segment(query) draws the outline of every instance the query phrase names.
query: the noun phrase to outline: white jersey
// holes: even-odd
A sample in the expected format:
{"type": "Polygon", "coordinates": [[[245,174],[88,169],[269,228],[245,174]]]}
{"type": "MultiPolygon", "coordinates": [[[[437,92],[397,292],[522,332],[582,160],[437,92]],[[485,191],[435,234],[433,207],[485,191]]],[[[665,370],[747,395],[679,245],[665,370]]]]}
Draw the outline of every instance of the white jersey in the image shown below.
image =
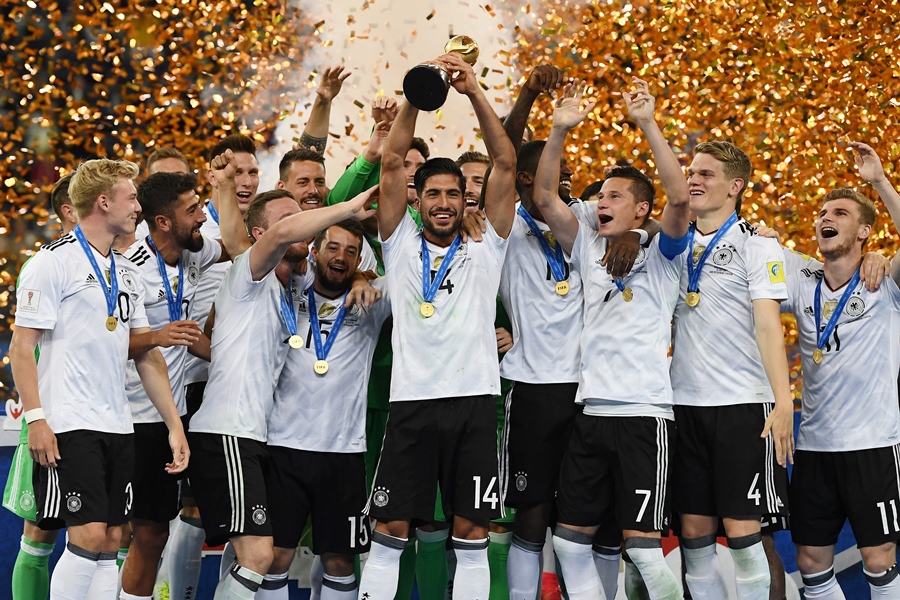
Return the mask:
{"type": "MultiPolygon", "coordinates": [[[[766,375],[756,341],[752,302],[759,299],[783,300],[788,297],[784,275],[784,253],[776,240],[757,236],[748,222],[740,218],[718,242],[707,259],[699,279],[700,303],[694,307],[687,306],[688,268],[682,271],[680,300],[676,308],[671,377],[676,405],[697,406],[724,406],[740,404],[774,402],[774,395],[766,375]]],[[[695,234],[693,260],[696,265],[701,253],[715,235],[695,234]]]]}
{"type": "Polygon", "coordinates": [[[135,235],[135,240],[140,240],[144,238],[151,233],[149,231],[149,226],[146,221],[142,219],[136,226],[135,235]]]}
{"type": "MultiPolygon", "coordinates": [[[[149,326],[144,307],[144,291],[139,271],[123,256],[115,252],[116,273],[119,289],[115,312],[118,322],[116,329],[110,332],[106,326],[108,314],[105,294],[90,262],[74,234],[69,233],[41,249],[29,262],[28,269],[21,273],[17,297],[16,326],[43,330],[40,346],[40,360],[37,365],[40,401],[49,426],[56,434],[80,429],[117,434],[133,433],[132,416],[126,399],[124,378],[131,329],[149,326]]],[[[110,260],[91,248],[100,270],[109,278],[110,260]]]]}
{"type": "Polygon", "coordinates": [[[573,267],[581,273],[585,288],[584,328],[580,338],[581,349],[580,394],[585,403],[585,414],[600,416],[645,416],[673,418],[673,395],[669,375],[668,353],[671,339],[671,322],[679,294],[681,273],[686,261],[686,251],[670,260],[660,251],[661,234],[654,237],[647,246],[640,249],[631,273],[623,280],[623,286],[631,292],[631,301],[626,301],[601,261],[607,250],[608,241],[589,227],[579,226],[572,254],[573,267]]]}
{"type": "MultiPolygon", "coordinates": [[[[367,389],[373,353],[383,323],[390,313],[390,300],[387,293],[370,308],[355,305],[346,311],[343,324],[326,358],[329,367],[325,376],[314,373],[317,356],[309,314],[308,294],[313,293],[311,286],[295,300],[299,333],[305,342],[303,347],[289,351],[275,391],[274,405],[268,421],[268,446],[281,446],[307,451],[349,453],[360,453],[366,450],[365,426],[367,402],[367,389]]],[[[323,346],[331,333],[336,316],[345,296],[331,300],[316,293],[315,300],[323,346]]],[[[373,286],[384,289],[384,278],[372,282],[373,286]]]]}
{"type": "MultiPolygon", "coordinates": [[[[428,319],[419,312],[423,302],[422,277],[421,234],[412,218],[406,213],[394,233],[381,243],[388,277],[387,288],[391,298],[394,323],[392,336],[393,358],[390,401],[420,400],[500,393],[499,366],[495,331],[496,299],[507,242],[496,233],[489,222],[485,221],[487,230],[482,243],[461,243],[433,301],[435,313],[428,319]]],[[[433,278],[448,249],[428,243],[433,278]]]]}
{"type": "MultiPolygon", "coordinates": [[[[820,264],[809,265],[802,256],[786,252],[789,299],[782,307],[796,316],[803,373],[802,415],[797,442],[797,450],[839,452],[889,447],[900,443],[900,403],[898,399],[897,374],[900,369],[900,289],[890,277],[884,279],[879,290],[871,294],[861,282],[857,284],[839,317],[835,329],[823,348],[824,357],[820,365],[812,359],[818,336],[814,313],[815,288],[824,275],[820,264]]],[[[824,329],[846,289],[846,285],[834,291],[823,281],[821,287],[821,328],[824,329]]]]}
{"type": "MultiPolygon", "coordinates": [[[[513,347],[506,353],[500,365],[500,375],[509,380],[534,384],[565,383],[578,382],[580,348],[577,343],[582,331],[583,293],[581,275],[564,261],[563,271],[570,288],[566,296],[556,294],[556,282],[539,240],[521,215],[517,213],[512,226],[500,281],[500,296],[512,324],[513,347]]],[[[549,225],[535,221],[545,236],[551,236],[549,225]]]]}
{"type": "MultiPolygon", "coordinates": [[[[232,264],[229,260],[224,262],[215,264],[206,270],[195,291],[190,313],[193,319],[199,321],[199,328],[203,330],[214,301],[216,294],[228,268],[232,264]]],[[[207,381],[210,362],[189,354],[186,358],[185,365],[184,385],[207,381]]],[[[207,204],[203,209],[208,219],[201,225],[200,231],[203,236],[213,240],[222,239],[219,225],[212,217],[207,204]]]]}
{"type": "MultiPolygon", "coordinates": [[[[127,258],[140,270],[144,286],[145,308],[151,330],[157,330],[170,323],[170,318],[166,293],[160,273],[156,254],[144,237],[135,242],[126,253],[127,258]]],[[[202,274],[220,258],[222,249],[217,241],[205,238],[200,252],[182,251],[182,263],[184,282],[178,280],[178,266],[165,265],[172,295],[177,294],[178,287],[183,285],[182,319],[190,319],[193,298],[202,274]]],[[[162,422],[162,418],[146,394],[134,363],[130,359],[126,372],[126,391],[135,423],[149,423],[162,422]]],[[[186,414],[184,387],[184,365],[188,352],[186,346],[176,345],[167,348],[159,348],[167,366],[173,398],[180,417],[186,414]]]]}
{"type": "MultiPolygon", "coordinates": [[[[253,281],[249,263],[254,247],[237,257],[227,273],[215,298],[216,315],[212,336],[210,374],[200,409],[191,419],[190,430],[194,432],[222,434],[265,442],[267,434],[266,424],[272,405],[275,386],[289,349],[288,340],[290,335],[281,310],[281,292],[284,288],[273,270],[258,281],[253,281]]],[[[304,289],[311,281],[311,276],[294,276],[294,289],[304,289]]]]}

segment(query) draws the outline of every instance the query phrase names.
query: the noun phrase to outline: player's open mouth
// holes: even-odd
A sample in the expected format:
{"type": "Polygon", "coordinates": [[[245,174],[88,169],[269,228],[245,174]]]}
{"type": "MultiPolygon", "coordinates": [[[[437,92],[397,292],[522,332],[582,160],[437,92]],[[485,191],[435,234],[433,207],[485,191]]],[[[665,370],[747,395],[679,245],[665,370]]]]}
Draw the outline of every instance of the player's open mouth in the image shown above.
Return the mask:
{"type": "Polygon", "coordinates": [[[312,196],[314,197],[308,197],[303,200],[303,204],[309,206],[314,206],[312,207],[318,206],[321,204],[320,200],[318,197],[312,196]]]}
{"type": "Polygon", "coordinates": [[[567,189],[571,189],[571,179],[566,178],[560,180],[560,187],[566,188],[567,189]]]}
{"type": "Polygon", "coordinates": [[[407,187],[410,189],[414,189],[415,187],[415,186],[414,182],[409,181],[407,187]]]}
{"type": "Polygon", "coordinates": [[[248,202],[251,198],[251,193],[249,192],[237,192],[237,196],[239,200],[239,201],[248,202]]]}
{"type": "Polygon", "coordinates": [[[699,196],[705,194],[703,193],[706,193],[701,190],[691,190],[690,192],[690,196],[699,196]]]}
{"type": "Polygon", "coordinates": [[[824,226],[821,230],[821,234],[824,239],[832,238],[838,235],[838,231],[834,228],[829,226],[824,226]]]}
{"type": "Polygon", "coordinates": [[[613,219],[614,218],[610,215],[605,214],[602,214],[598,215],[598,220],[601,225],[604,225],[610,223],[613,219]]]}
{"type": "Polygon", "coordinates": [[[441,212],[439,213],[432,213],[431,215],[432,219],[441,224],[449,224],[452,220],[455,215],[450,213],[441,212]]]}
{"type": "Polygon", "coordinates": [[[334,273],[339,275],[343,275],[348,271],[347,267],[340,264],[335,264],[333,263],[328,265],[329,270],[334,273]]]}
{"type": "Polygon", "coordinates": [[[466,206],[468,207],[477,206],[478,204],[478,199],[476,198],[467,198],[466,201],[466,206]]]}

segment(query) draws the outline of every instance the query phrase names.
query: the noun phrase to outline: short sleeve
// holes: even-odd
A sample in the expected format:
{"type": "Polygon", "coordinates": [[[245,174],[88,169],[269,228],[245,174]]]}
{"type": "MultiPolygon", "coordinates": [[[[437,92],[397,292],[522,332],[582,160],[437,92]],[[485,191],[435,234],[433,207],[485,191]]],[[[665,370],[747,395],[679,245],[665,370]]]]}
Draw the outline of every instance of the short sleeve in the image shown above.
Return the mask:
{"type": "Polygon", "coordinates": [[[508,240],[501,237],[495,230],[486,216],[484,222],[486,230],[482,243],[486,244],[494,261],[496,268],[501,271],[505,259],[506,251],[508,244],[508,240]]]}
{"type": "Polygon", "coordinates": [[[822,263],[808,255],[792,250],[788,248],[784,248],[785,264],[785,275],[788,293],[787,299],[781,303],[781,312],[786,313],[795,313],[795,307],[794,303],[799,294],[799,288],[801,280],[802,270],[807,269],[813,271],[821,269],[822,263]]]}
{"type": "Polygon", "coordinates": [[[203,246],[199,253],[199,268],[201,273],[208,269],[210,266],[217,263],[221,257],[222,251],[222,245],[217,241],[204,236],[203,239],[203,246]]]}
{"type": "Polygon", "coordinates": [[[581,200],[577,200],[569,205],[581,225],[583,225],[597,232],[599,224],[597,218],[597,201],[585,202],[581,200]]]}
{"type": "Polygon", "coordinates": [[[238,256],[228,270],[222,284],[227,289],[229,296],[238,301],[245,301],[254,297],[265,289],[266,283],[271,277],[275,277],[274,268],[266,276],[257,281],[253,280],[252,273],[249,262],[250,254],[256,246],[251,246],[248,250],[238,256]]]}
{"type": "Polygon", "coordinates": [[[661,231],[650,242],[648,250],[657,253],[659,260],[654,263],[659,265],[659,267],[663,274],[670,280],[680,280],[681,274],[686,263],[687,251],[687,243],[683,244],[679,253],[677,250],[684,238],[671,238],[661,231]],[[671,259],[662,248],[668,244],[669,246],[668,251],[675,254],[671,259]]]}
{"type": "Polygon", "coordinates": [[[781,301],[788,298],[787,285],[785,275],[785,258],[783,250],[776,240],[753,235],[747,241],[745,247],[745,266],[747,273],[751,300],[770,299],[781,301]]]}
{"type": "Polygon", "coordinates": [[[566,254],[566,259],[571,263],[572,267],[579,272],[583,272],[583,266],[586,260],[586,254],[588,251],[593,231],[579,222],[579,227],[573,245],[571,254],[566,254]]]}
{"type": "Polygon", "coordinates": [[[21,269],[17,289],[17,302],[15,320],[17,326],[46,330],[53,329],[56,325],[59,307],[65,292],[66,275],[65,270],[58,257],[54,256],[50,251],[42,250],[26,263],[21,269]]]}
{"type": "Polygon", "coordinates": [[[371,281],[370,285],[374,288],[381,291],[382,295],[381,299],[374,304],[372,309],[375,319],[379,326],[384,322],[391,313],[391,300],[389,295],[388,276],[384,276],[371,281]]]}
{"type": "Polygon", "coordinates": [[[134,305],[134,309],[129,320],[129,326],[131,329],[150,328],[149,320],[147,316],[144,302],[145,294],[145,287],[141,273],[136,269],[129,269],[130,275],[134,278],[136,290],[131,293],[134,305]]]}
{"type": "Polygon", "coordinates": [[[418,228],[415,222],[408,212],[403,217],[395,230],[388,239],[384,239],[379,235],[382,246],[383,256],[386,268],[391,266],[392,258],[398,252],[402,251],[403,246],[407,244],[414,243],[414,239],[418,236],[418,228]]]}

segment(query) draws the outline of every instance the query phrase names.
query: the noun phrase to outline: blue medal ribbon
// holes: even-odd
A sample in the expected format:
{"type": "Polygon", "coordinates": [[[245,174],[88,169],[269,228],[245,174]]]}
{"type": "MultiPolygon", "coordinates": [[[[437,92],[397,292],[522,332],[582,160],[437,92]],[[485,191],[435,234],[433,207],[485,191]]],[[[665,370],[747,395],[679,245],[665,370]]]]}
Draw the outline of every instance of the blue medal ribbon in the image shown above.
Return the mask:
{"type": "Polygon", "coordinates": [[[322,361],[326,360],[328,355],[341,328],[345,318],[346,310],[345,302],[346,298],[346,293],[342,300],[335,320],[324,344],[322,341],[318,314],[315,301],[315,292],[313,286],[308,289],[309,317],[312,330],[312,334],[317,360],[322,361]]]}
{"type": "Polygon", "coordinates": [[[114,253],[111,247],[109,251],[110,269],[110,286],[107,287],[106,281],[98,264],[93,254],[93,252],[82,231],[79,224],[74,229],[74,234],[79,242],[91,265],[97,278],[106,299],[108,313],[108,317],[112,317],[115,310],[119,287],[116,275],[114,253]]]}
{"type": "Polygon", "coordinates": [[[557,282],[565,280],[564,259],[561,244],[557,243],[555,251],[549,244],[538,225],[531,215],[520,205],[518,209],[518,213],[528,225],[531,230],[538,239],[549,266],[554,277],[557,282]]]}
{"type": "Polygon", "coordinates": [[[835,309],[830,316],[829,320],[823,331],[821,328],[821,287],[824,280],[824,274],[819,280],[816,286],[814,297],[814,311],[817,336],[817,349],[821,350],[825,345],[832,334],[843,311],[846,304],[849,300],[857,286],[860,280],[860,270],[858,268],[851,279],[841,297],[835,309]]]}
{"type": "Polygon", "coordinates": [[[148,244],[156,255],[159,271],[163,284],[171,323],[181,319],[183,304],[183,292],[184,288],[183,265],[181,255],[177,263],[178,271],[178,289],[174,299],[171,286],[167,276],[166,264],[163,258],[157,249],[149,234],[146,238],[148,244]]]}
{"type": "Polygon", "coordinates": [[[617,278],[613,281],[620,292],[624,292],[625,288],[624,282],[623,279],[617,278]]]}
{"type": "Polygon", "coordinates": [[[219,215],[211,199],[210,200],[207,205],[210,216],[217,225],[219,224],[219,215]]]}
{"type": "Polygon", "coordinates": [[[294,295],[293,278],[291,278],[288,284],[288,293],[286,297],[284,287],[280,286],[280,299],[281,311],[286,325],[291,336],[297,335],[298,330],[296,314],[293,299],[294,295]]]}
{"type": "Polygon", "coordinates": [[[434,299],[447,272],[454,256],[462,241],[461,235],[459,233],[449,247],[444,258],[436,272],[434,280],[431,280],[430,272],[431,261],[424,234],[421,238],[422,261],[423,269],[422,281],[423,297],[426,302],[431,303],[434,299]]]}
{"type": "Polygon", "coordinates": [[[687,263],[688,277],[688,292],[697,292],[701,271],[709,255],[719,241],[738,220],[737,214],[733,212],[718,230],[710,242],[705,248],[696,265],[693,263],[694,240],[696,229],[696,223],[692,223],[689,230],[689,255],[687,263]]]}

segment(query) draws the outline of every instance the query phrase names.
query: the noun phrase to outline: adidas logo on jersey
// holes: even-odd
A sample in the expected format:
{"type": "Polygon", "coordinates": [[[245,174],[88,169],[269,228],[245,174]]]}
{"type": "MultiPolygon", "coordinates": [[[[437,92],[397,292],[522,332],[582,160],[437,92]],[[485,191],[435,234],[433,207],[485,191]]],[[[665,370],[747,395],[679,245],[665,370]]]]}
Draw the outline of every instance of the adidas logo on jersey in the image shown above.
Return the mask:
{"type": "Polygon", "coordinates": [[[93,274],[89,274],[86,279],[84,283],[91,284],[98,282],[93,274]]]}
{"type": "Polygon", "coordinates": [[[166,299],[166,294],[164,290],[159,290],[157,300],[162,300],[166,299]]]}

